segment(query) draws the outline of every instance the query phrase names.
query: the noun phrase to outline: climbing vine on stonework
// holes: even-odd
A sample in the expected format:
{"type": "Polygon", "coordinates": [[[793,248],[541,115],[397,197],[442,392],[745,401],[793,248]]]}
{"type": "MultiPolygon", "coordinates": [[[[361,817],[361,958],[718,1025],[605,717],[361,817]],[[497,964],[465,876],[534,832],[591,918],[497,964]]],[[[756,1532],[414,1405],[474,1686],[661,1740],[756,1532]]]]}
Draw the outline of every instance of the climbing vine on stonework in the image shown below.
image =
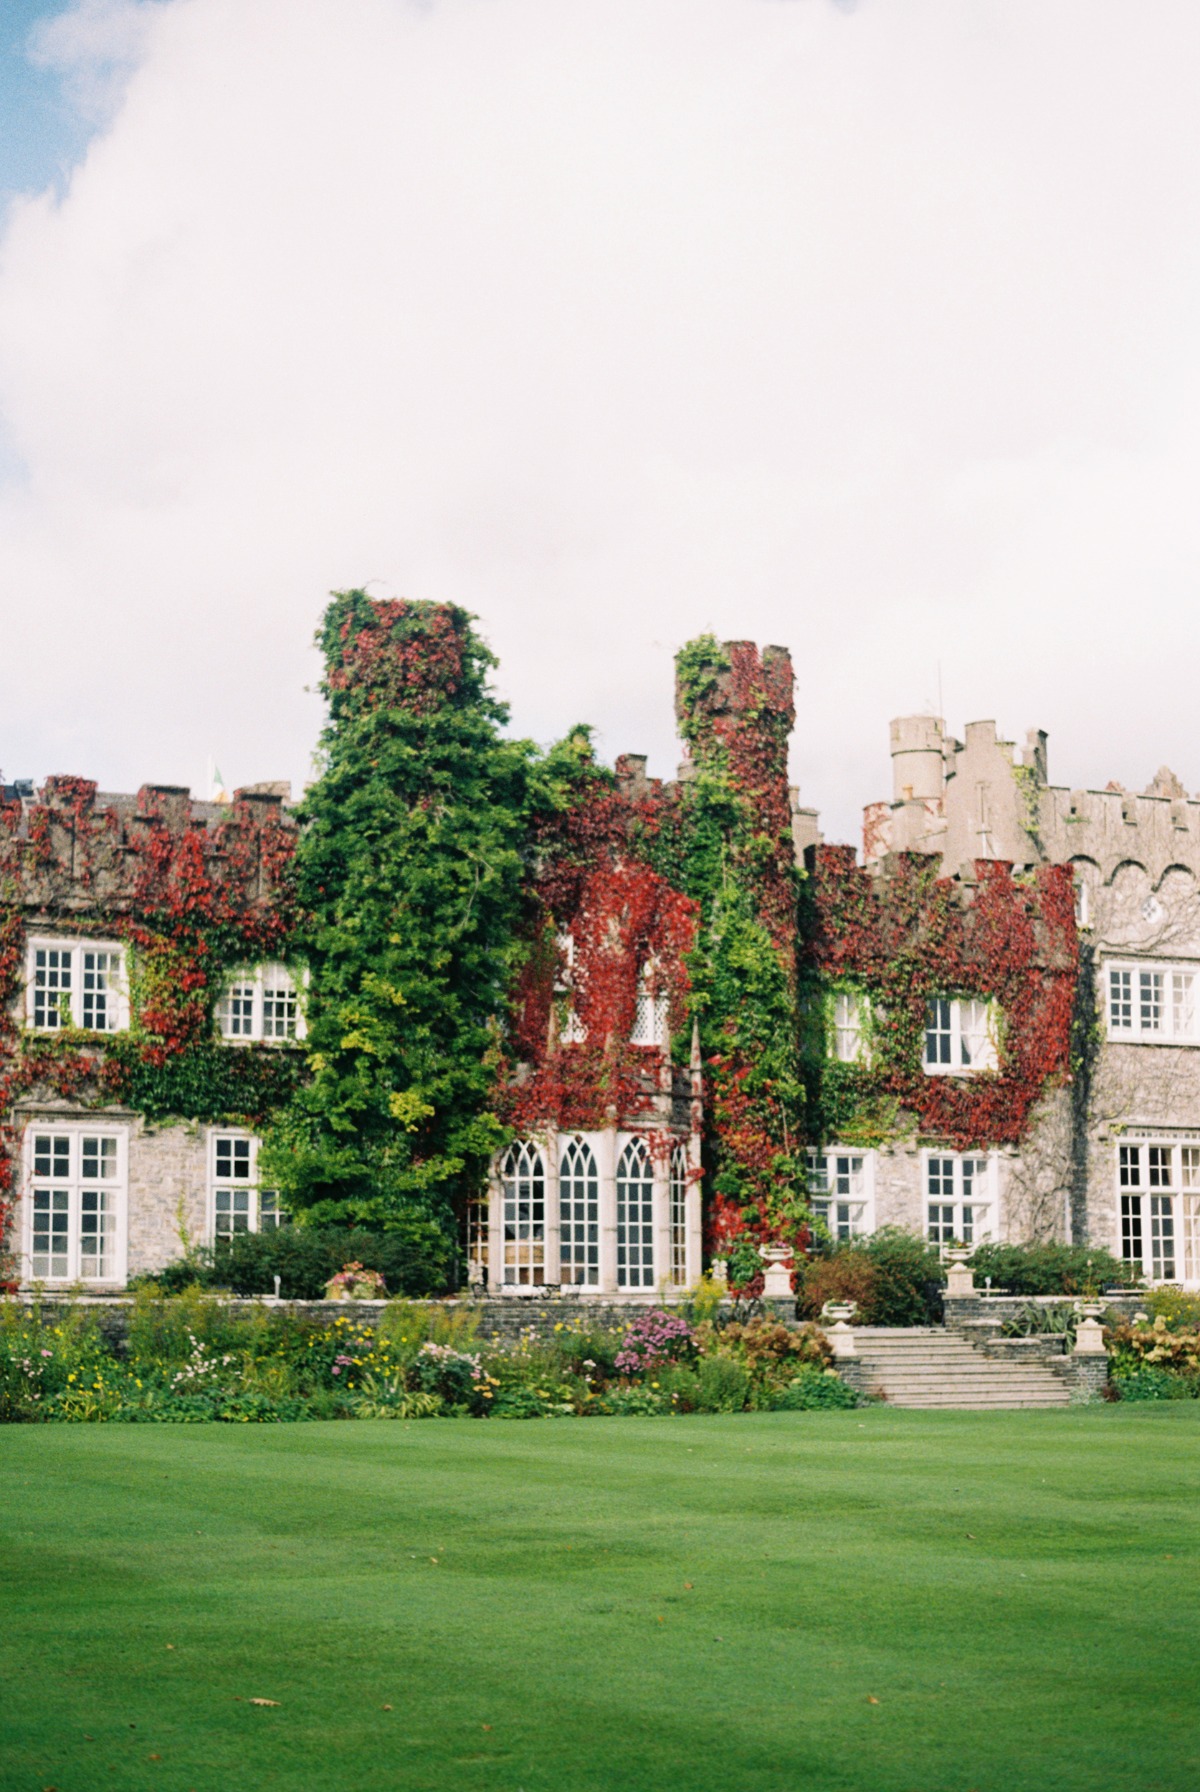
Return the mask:
{"type": "Polygon", "coordinates": [[[709,636],[692,641],[677,657],[676,703],[679,728],[689,752],[692,774],[683,787],[685,834],[684,886],[701,907],[701,925],[689,967],[700,1024],[708,1105],[705,1148],[710,1244],[730,1256],[733,1280],[748,1283],[754,1258],[738,1245],[776,1236],[802,1242],[808,1214],[803,1195],[803,1089],[798,1056],[796,920],[799,885],[791,828],[786,748],[794,717],[792,666],[786,652],[739,641],[722,645],[709,636]]]}
{"type": "Polygon", "coordinates": [[[1072,867],[1049,865],[1017,878],[1008,864],[979,860],[967,885],[939,876],[940,859],[916,854],[897,854],[880,873],[856,866],[853,848],[819,847],[803,910],[802,977],[806,1026],[805,1072],[809,1091],[808,1135],[812,1143],[882,1144],[907,1128],[958,1151],[1019,1143],[1033,1108],[1048,1088],[1069,1079],[1071,1021],[1078,967],[1072,867]],[[965,1076],[929,1075],[922,1069],[927,1005],[934,996],[979,998],[996,1004],[998,1068],[965,1076]],[[830,1055],[829,996],[840,991],[862,999],[863,1061],[840,1063],[830,1055]]]}
{"type": "Polygon", "coordinates": [[[226,819],[210,829],[194,821],[184,794],[140,791],[134,816],[96,805],[96,786],[82,778],[48,778],[37,803],[0,805],[0,1238],[7,1230],[16,1193],[17,1134],[12,1105],[23,1098],[57,1098],[78,1107],[129,1106],[152,1120],[171,1117],[256,1123],[289,1093],[297,1076],[298,1054],[284,1047],[222,1047],[214,1040],[214,1006],[231,970],[288,954],[297,916],[292,871],[294,830],[275,808],[235,800],[226,819]],[[120,941],[125,946],[131,1012],[128,1032],[97,1034],[66,1025],[53,1033],[28,1032],[22,1024],[27,943],[29,933],[120,941]]]}
{"type": "MultiPolygon", "coordinates": [[[[686,1063],[690,1044],[688,955],[694,944],[698,906],[646,860],[646,843],[677,822],[674,799],[653,782],[639,790],[595,763],[587,731],[579,728],[558,751],[563,775],[556,786],[557,804],[535,808],[530,818],[530,870],[524,958],[517,977],[508,1039],[498,1066],[498,1108],[515,1131],[591,1129],[643,1119],[672,1096],[675,1062],[686,1063]],[[651,1043],[630,1043],[640,994],[649,998],[665,1018],[664,1036],[651,1043]]],[[[651,1146],[669,1152],[671,1139],[662,1127],[651,1146]]]]}

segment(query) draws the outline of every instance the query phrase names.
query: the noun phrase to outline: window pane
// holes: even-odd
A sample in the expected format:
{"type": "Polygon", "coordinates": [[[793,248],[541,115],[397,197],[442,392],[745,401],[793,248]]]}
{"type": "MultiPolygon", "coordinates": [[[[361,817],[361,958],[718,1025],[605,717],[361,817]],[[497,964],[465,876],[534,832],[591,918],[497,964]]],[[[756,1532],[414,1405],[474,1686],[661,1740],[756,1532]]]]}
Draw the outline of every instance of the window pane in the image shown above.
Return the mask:
{"type": "Polygon", "coordinates": [[[89,1279],[107,1279],[112,1273],[112,1247],[115,1228],[115,1218],[108,1189],[84,1189],[81,1195],[80,1244],[80,1276],[89,1279]]]}
{"type": "Polygon", "coordinates": [[[1142,1209],[1141,1197],[1134,1195],[1122,1195],[1121,1200],[1122,1256],[1124,1260],[1141,1266],[1143,1258],[1142,1209]]]}
{"type": "Polygon", "coordinates": [[[1119,1178],[1120,1186],[1133,1188],[1141,1185],[1141,1147],[1122,1145],[1118,1147],[1119,1178]]]}
{"type": "Polygon", "coordinates": [[[219,1137],[215,1140],[215,1163],[216,1179],[222,1182],[249,1181],[251,1174],[251,1141],[243,1138],[219,1137]]]}
{"type": "Polygon", "coordinates": [[[110,1136],[85,1136],[82,1141],[81,1156],[81,1176],[84,1181],[112,1179],[117,1175],[117,1139],[110,1136]]]}
{"type": "Polygon", "coordinates": [[[277,1229],[287,1224],[289,1216],[280,1208],[278,1190],[264,1189],[259,1193],[259,1230],[264,1232],[277,1229]]]}
{"type": "Polygon", "coordinates": [[[653,1287],[654,1282],[653,1241],[653,1172],[648,1150],[642,1140],[633,1140],[625,1148],[618,1163],[616,1180],[618,1285],[623,1288],[653,1287]]]}
{"type": "Polygon", "coordinates": [[[517,1142],[508,1150],[502,1171],[504,1210],[504,1282],[516,1285],[541,1285],[544,1281],[545,1253],[545,1172],[541,1152],[529,1142],[517,1142]]]}
{"type": "Polygon", "coordinates": [[[953,1205],[934,1204],[930,1203],[927,1210],[927,1222],[928,1236],[932,1242],[940,1244],[950,1244],[954,1237],[954,1209],[953,1205]]]}
{"type": "Polygon", "coordinates": [[[249,1038],[253,1036],[254,984],[250,983],[240,983],[231,987],[223,997],[218,1007],[219,1029],[224,1037],[249,1038]]]}
{"type": "Polygon", "coordinates": [[[34,1026],[43,1029],[54,1030],[71,1023],[70,999],[72,988],[72,950],[64,948],[38,947],[34,954],[34,1026]]]}
{"type": "Polygon", "coordinates": [[[952,1200],[955,1194],[954,1179],[954,1159],[950,1157],[930,1157],[927,1164],[927,1191],[930,1197],[942,1197],[952,1200]]]}
{"type": "Polygon", "coordinates": [[[35,1279],[66,1278],[69,1273],[69,1192],[65,1190],[36,1190],[33,1196],[32,1253],[32,1273],[35,1279]]]}
{"type": "Polygon", "coordinates": [[[112,951],[85,949],[82,954],[82,1024],[84,1028],[95,1031],[114,1031],[117,1025],[117,995],[120,955],[112,951]]]}
{"type": "Polygon", "coordinates": [[[1171,1196],[1151,1196],[1149,1200],[1150,1211],[1151,1259],[1150,1273],[1153,1280],[1172,1280],[1175,1276],[1175,1244],[1174,1205],[1171,1196]]]}
{"type": "Polygon", "coordinates": [[[687,1156],[683,1148],[677,1146],[672,1153],[670,1184],[670,1243],[672,1284],[678,1287],[687,1286],[687,1194],[689,1183],[689,1173],[687,1156]]]}
{"type": "Polygon", "coordinates": [[[1182,1039],[1195,1038],[1195,978],[1192,972],[1173,972],[1171,976],[1172,1004],[1172,1030],[1174,1037],[1182,1039]]]}
{"type": "Polygon", "coordinates": [[[1151,1188],[1163,1188],[1172,1186],[1172,1146],[1149,1145],[1147,1149],[1148,1182],[1151,1188]]]}
{"type": "Polygon", "coordinates": [[[38,1177],[66,1180],[70,1175],[70,1135],[64,1134],[45,1135],[39,1134],[34,1137],[33,1174],[38,1177]]]}
{"type": "Polygon", "coordinates": [[[1111,1030],[1133,1030],[1132,972],[1128,970],[1109,969],[1109,1021],[1111,1030]]]}
{"type": "Polygon", "coordinates": [[[586,1140],[575,1138],[568,1143],[560,1161],[560,1257],[562,1282],[573,1286],[596,1286],[599,1280],[599,1186],[598,1167],[593,1153],[586,1140]]]}
{"type": "Polygon", "coordinates": [[[286,979],[278,978],[263,987],[263,1037],[269,1039],[295,1038],[296,1034],[297,999],[294,987],[286,979]]]}
{"type": "Polygon", "coordinates": [[[951,1006],[949,999],[933,998],[927,1004],[925,1059],[926,1066],[950,1065],[952,1061],[951,1006]]]}
{"type": "Polygon", "coordinates": [[[813,1194],[827,1193],[829,1187],[827,1158],[825,1153],[811,1149],[807,1152],[808,1188],[813,1194]]]}
{"type": "Polygon", "coordinates": [[[1142,1031],[1157,1032],[1162,1029],[1162,1007],[1163,973],[1158,971],[1141,971],[1139,975],[1139,1001],[1140,1023],[1142,1031]]]}

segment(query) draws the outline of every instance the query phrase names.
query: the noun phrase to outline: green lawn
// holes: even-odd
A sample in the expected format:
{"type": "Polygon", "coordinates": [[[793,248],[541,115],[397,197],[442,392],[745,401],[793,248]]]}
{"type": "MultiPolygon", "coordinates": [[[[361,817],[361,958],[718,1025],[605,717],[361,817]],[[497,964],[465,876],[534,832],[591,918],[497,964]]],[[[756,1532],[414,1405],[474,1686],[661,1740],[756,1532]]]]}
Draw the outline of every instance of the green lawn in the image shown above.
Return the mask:
{"type": "Polygon", "coordinates": [[[9,1426],[0,1431],[0,1788],[67,1792],[235,1792],[262,1787],[302,1791],[641,1792],[1193,1792],[1200,1767],[1200,1404],[997,1414],[864,1412],[641,1420],[301,1424],[275,1427],[9,1426]]]}

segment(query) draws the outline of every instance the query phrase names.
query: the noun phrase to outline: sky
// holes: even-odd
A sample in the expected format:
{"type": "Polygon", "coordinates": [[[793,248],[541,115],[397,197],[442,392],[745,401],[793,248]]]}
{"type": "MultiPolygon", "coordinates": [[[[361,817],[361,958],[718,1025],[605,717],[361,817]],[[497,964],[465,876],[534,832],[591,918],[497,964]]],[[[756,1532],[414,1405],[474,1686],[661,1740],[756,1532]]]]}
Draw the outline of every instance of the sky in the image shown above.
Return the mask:
{"type": "Polygon", "coordinates": [[[941,708],[952,729],[993,716],[1009,737],[1047,728],[1054,782],[1142,788],[1164,761],[1200,792],[1196,697],[1200,608],[1200,6],[1189,0],[493,0],[5,0],[0,17],[0,767],[8,778],[74,771],[115,790],[155,781],[203,788],[211,755],[229,785],[308,775],[322,717],[312,636],[330,589],[453,601],[479,616],[517,732],[545,741],[590,720],[603,756],[645,751],[653,775],[673,775],[672,655],[698,632],[789,645],[798,677],[792,776],[831,838],[856,839],[862,804],[889,793],[888,718],[941,708]]]}

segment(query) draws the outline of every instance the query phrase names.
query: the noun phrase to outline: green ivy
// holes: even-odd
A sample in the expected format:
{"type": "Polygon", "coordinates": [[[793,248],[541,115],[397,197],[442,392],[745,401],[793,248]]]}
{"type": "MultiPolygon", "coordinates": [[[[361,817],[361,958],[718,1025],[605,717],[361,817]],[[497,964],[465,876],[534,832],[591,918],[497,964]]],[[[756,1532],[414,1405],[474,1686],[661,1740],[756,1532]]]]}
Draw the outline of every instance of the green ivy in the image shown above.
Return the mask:
{"type": "Polygon", "coordinates": [[[508,1136],[494,1108],[501,1016],[520,956],[527,822],[532,805],[552,800],[558,761],[579,756],[568,744],[547,767],[529,743],[501,738],[507,713],[487,685],[494,659],[458,607],[421,603],[379,603],[356,591],[335,595],[319,632],[330,718],[323,734],[321,772],[302,805],[297,867],[301,905],[310,918],[300,944],[312,970],[306,1046],[308,1078],[266,1133],[260,1162],[291,1208],[315,1222],[393,1224],[422,1209],[451,1229],[454,1210],[483,1183],[491,1156],[508,1136]]]}

